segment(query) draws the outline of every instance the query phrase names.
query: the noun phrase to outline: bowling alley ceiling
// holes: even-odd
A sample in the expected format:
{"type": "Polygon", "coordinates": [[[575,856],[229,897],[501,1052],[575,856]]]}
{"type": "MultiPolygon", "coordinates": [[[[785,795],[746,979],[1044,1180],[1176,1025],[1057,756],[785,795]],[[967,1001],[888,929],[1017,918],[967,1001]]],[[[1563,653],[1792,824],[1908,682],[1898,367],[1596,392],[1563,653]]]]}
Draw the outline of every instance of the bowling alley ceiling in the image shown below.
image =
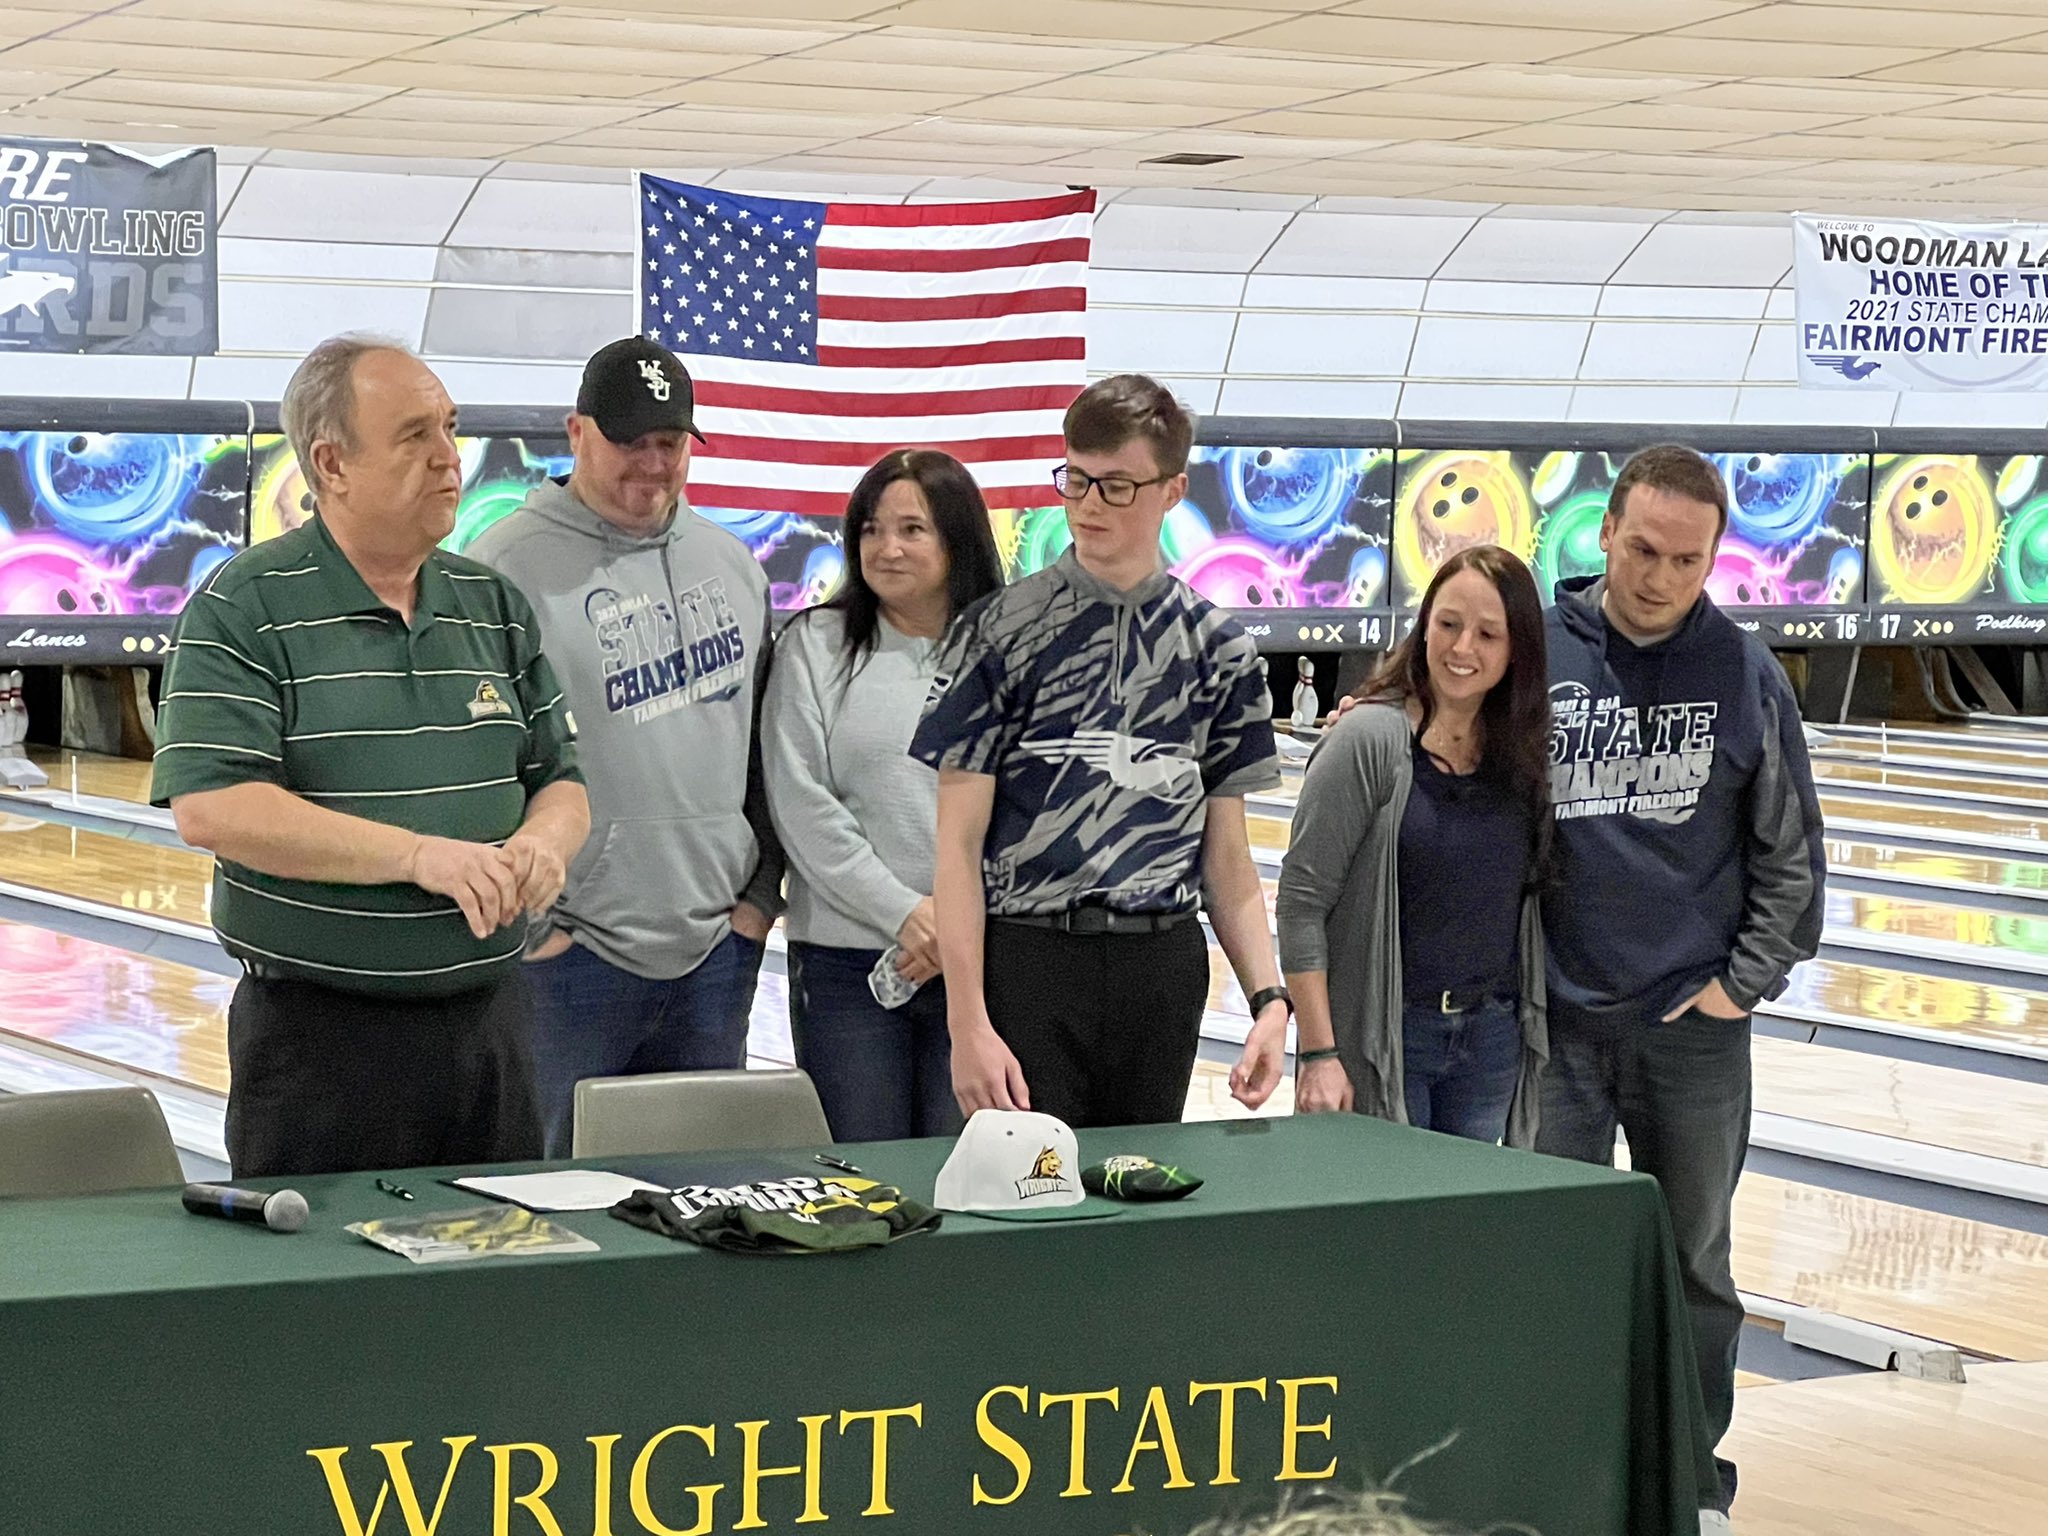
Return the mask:
{"type": "Polygon", "coordinates": [[[1217,189],[1229,193],[1764,211],[1818,210],[2012,216],[2048,211],[2048,0],[1856,0],[1343,0],[898,0],[617,0],[585,7],[500,0],[5,0],[0,6],[0,132],[144,144],[211,143],[285,159],[348,154],[684,174],[769,173],[900,194],[925,180],[1217,189]]]}

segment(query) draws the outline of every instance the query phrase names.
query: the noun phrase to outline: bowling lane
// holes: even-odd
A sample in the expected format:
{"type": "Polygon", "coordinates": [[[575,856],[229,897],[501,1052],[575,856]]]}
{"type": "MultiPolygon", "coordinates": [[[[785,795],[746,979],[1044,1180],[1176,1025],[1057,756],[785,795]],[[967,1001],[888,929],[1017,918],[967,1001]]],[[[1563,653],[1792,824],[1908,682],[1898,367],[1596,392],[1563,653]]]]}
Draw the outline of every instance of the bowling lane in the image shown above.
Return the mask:
{"type": "Polygon", "coordinates": [[[6,1003],[0,1010],[0,1034],[217,1094],[227,1092],[226,1011],[234,979],[0,918],[0,974],[6,981],[6,1003]]]}
{"type": "Polygon", "coordinates": [[[1761,1015],[1810,1024],[1831,1024],[1883,1033],[1909,1034],[1966,1046],[2048,1059],[2048,993],[1829,958],[1806,961],[1793,970],[1786,993],[1759,1009],[1761,1015]]]}
{"type": "Polygon", "coordinates": [[[151,762],[32,745],[29,758],[48,774],[53,788],[69,792],[72,786],[72,765],[76,765],[78,790],[80,794],[146,805],[149,801],[151,762]]]}
{"type": "Polygon", "coordinates": [[[107,907],[111,916],[145,915],[207,930],[209,923],[212,859],[207,854],[86,830],[36,817],[0,812],[0,883],[107,907]]]}
{"type": "Polygon", "coordinates": [[[1961,741],[1951,745],[1936,741],[1917,740],[1910,743],[1881,743],[1874,739],[1837,739],[1811,751],[1817,760],[1851,760],[1902,767],[2037,779],[2048,775],[2048,754],[1961,741]]]}
{"type": "Polygon", "coordinates": [[[1758,1111],[2048,1169],[2048,1084],[2010,1080],[1989,1075],[1758,1035],[1753,1040],[1755,1106],[1758,1111]]]}
{"type": "Polygon", "coordinates": [[[2048,778],[2036,780],[1968,776],[1927,768],[1899,767],[1887,764],[1816,759],[1812,766],[1818,788],[1882,795],[1888,793],[1956,801],[1989,809],[2010,809],[2023,813],[2048,808],[2048,778]]]}
{"type": "Polygon", "coordinates": [[[1826,896],[1823,944],[2020,972],[2033,977],[2048,976],[2048,918],[1948,903],[1830,889],[1826,896]]]}
{"type": "Polygon", "coordinates": [[[1822,785],[1819,800],[1827,830],[1880,841],[1899,838],[1946,844],[1968,849],[2040,855],[2048,846],[2048,808],[2040,815],[1974,810],[1961,805],[1950,807],[1889,801],[1867,795],[1834,791],[1822,785]]]}

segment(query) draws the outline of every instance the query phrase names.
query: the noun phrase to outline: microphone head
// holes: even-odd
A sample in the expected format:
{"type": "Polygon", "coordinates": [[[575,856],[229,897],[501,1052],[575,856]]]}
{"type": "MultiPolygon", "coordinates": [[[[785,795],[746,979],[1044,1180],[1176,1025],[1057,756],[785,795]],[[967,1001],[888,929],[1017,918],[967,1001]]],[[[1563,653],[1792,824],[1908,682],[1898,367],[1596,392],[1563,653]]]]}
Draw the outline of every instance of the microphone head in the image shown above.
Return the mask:
{"type": "Polygon", "coordinates": [[[263,1215],[266,1226],[273,1231],[285,1233],[297,1232],[303,1228],[308,1218],[309,1208],[303,1196],[295,1191],[287,1189],[272,1194],[263,1203],[263,1215]]]}

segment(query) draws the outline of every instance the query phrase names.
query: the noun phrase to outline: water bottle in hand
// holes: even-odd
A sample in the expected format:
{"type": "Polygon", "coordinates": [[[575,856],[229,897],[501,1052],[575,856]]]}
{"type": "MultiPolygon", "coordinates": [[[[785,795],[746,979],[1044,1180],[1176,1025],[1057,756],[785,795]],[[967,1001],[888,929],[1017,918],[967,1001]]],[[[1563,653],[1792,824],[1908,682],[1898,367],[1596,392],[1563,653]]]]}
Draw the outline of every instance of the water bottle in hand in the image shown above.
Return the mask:
{"type": "Polygon", "coordinates": [[[898,962],[903,952],[900,945],[892,945],[881,957],[869,974],[868,983],[872,995],[883,1008],[892,1010],[902,1007],[916,994],[922,984],[909,980],[898,968],[898,962]]]}

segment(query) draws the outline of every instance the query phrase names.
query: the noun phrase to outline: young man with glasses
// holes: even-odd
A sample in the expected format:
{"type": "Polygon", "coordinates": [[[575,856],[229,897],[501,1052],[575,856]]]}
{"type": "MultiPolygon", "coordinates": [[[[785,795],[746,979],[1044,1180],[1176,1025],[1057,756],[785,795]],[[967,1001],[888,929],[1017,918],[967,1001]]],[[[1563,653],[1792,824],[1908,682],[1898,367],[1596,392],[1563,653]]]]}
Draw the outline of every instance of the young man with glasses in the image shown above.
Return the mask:
{"type": "Polygon", "coordinates": [[[911,754],[940,771],[935,903],[948,1000],[955,1091],[962,1110],[1032,1108],[1078,1126],[1153,1123],[1181,1119],[1209,992],[1207,945],[1196,907],[1202,903],[1249,999],[1254,1020],[1230,1082],[1235,1098],[1257,1108],[1278,1084],[1290,1001],[1280,984],[1263,896],[1249,851],[1242,796],[1279,785],[1269,697],[1252,642],[1234,623],[1163,569],[1158,540],[1165,515],[1184,495],[1193,423],[1167,390],[1144,376],[1122,375],[1093,384],[1069,408],[1054,486],[1066,503],[1073,546],[1056,562],[968,608],[949,635],[911,754]]]}

